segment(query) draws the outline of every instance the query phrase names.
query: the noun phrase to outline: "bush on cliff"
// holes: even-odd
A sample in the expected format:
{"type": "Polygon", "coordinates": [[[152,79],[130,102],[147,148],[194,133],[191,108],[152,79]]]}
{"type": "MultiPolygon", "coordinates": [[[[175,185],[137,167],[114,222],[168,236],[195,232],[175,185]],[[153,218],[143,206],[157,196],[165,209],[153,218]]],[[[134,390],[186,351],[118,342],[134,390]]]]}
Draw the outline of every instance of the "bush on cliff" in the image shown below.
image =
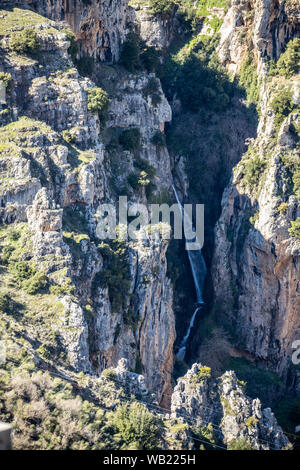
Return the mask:
{"type": "Polygon", "coordinates": [[[111,414],[111,420],[113,427],[116,433],[113,437],[121,443],[121,449],[142,450],[154,449],[158,447],[162,430],[162,424],[154,415],[149,412],[145,406],[139,403],[131,403],[133,404],[119,406],[115,412],[111,414]]]}
{"type": "Polygon", "coordinates": [[[289,229],[289,233],[292,237],[299,238],[300,240],[300,217],[298,217],[295,221],[291,221],[291,227],[289,229]]]}
{"type": "Polygon", "coordinates": [[[137,128],[131,128],[133,129],[128,129],[122,132],[122,133],[119,137],[119,142],[122,146],[124,150],[132,151],[137,150],[140,146],[141,134],[139,129],[137,128]]]}
{"type": "Polygon", "coordinates": [[[137,33],[131,31],[127,36],[122,46],[120,57],[120,62],[129,72],[133,73],[139,70],[144,69],[150,72],[154,72],[159,64],[159,53],[156,48],[152,46],[148,46],[140,37],[137,33]]]}
{"type": "Polygon", "coordinates": [[[19,54],[36,54],[39,50],[41,45],[37,34],[35,30],[31,28],[26,28],[20,32],[14,33],[10,39],[9,46],[11,51],[15,52],[19,54]]]}
{"type": "Polygon", "coordinates": [[[175,5],[179,2],[175,0],[150,0],[150,4],[151,8],[153,14],[157,14],[165,16],[170,15],[174,9],[175,5]]]}
{"type": "Polygon", "coordinates": [[[285,52],[282,53],[276,64],[272,59],[269,65],[269,75],[272,76],[276,75],[283,76],[286,78],[289,78],[296,74],[300,71],[300,38],[294,38],[296,39],[290,40],[286,48],[285,52]]]}
{"type": "Polygon", "coordinates": [[[272,101],[270,108],[274,111],[275,115],[275,127],[278,132],[280,126],[286,117],[294,110],[295,106],[292,100],[292,92],[288,89],[282,89],[277,92],[272,101]]]}
{"type": "Polygon", "coordinates": [[[98,113],[99,117],[100,120],[105,122],[107,115],[110,100],[109,99],[107,92],[105,91],[101,88],[93,88],[88,90],[88,110],[95,114],[98,113]]]}

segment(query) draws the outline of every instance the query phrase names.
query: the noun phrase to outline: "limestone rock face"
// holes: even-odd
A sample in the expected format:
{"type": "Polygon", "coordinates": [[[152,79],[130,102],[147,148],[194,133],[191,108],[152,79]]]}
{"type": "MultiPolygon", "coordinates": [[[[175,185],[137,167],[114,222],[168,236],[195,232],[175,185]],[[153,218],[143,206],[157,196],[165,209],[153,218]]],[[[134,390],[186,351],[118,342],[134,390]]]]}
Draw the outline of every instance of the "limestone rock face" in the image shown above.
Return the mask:
{"type": "MultiPolygon", "coordinates": [[[[116,66],[103,66],[100,71],[97,84],[108,91],[110,102],[106,124],[94,113],[88,110],[88,92],[97,86],[90,79],[81,77],[75,68],[68,53],[70,43],[63,31],[64,24],[42,19],[34,25],[41,42],[41,50],[38,58],[29,58],[23,61],[9,53],[7,36],[3,41],[1,53],[5,70],[12,75],[12,87],[6,105],[15,112],[9,124],[1,120],[0,134],[4,149],[0,157],[1,180],[0,205],[1,223],[25,223],[32,243],[31,260],[47,277],[50,293],[46,294],[57,298],[61,312],[53,321],[53,330],[59,325],[62,344],[67,352],[69,363],[75,369],[99,375],[104,368],[116,366],[120,358],[127,358],[130,369],[143,371],[147,387],[161,399],[163,394],[170,391],[175,332],[171,285],[166,275],[166,258],[167,242],[155,237],[128,241],[124,244],[128,259],[129,273],[128,277],[129,289],[125,293],[124,311],[113,309],[109,289],[101,277],[105,269],[109,269],[99,249],[102,240],[97,238],[97,213],[101,203],[112,203],[117,207],[118,195],[127,190],[129,206],[135,203],[149,204],[151,197],[160,197],[160,192],[168,193],[172,180],[170,159],[166,145],[156,145],[151,141],[156,133],[163,133],[165,123],[171,120],[171,109],[154,74],[141,73],[133,75],[116,66]],[[134,128],[140,131],[140,145],[138,157],[136,151],[124,149],[118,142],[118,137],[123,131],[134,128]],[[152,194],[148,194],[143,185],[135,189],[127,183],[133,172],[138,179],[142,173],[137,164],[143,165],[152,175],[152,194]],[[124,320],[126,312],[135,317],[135,326],[124,320]]],[[[76,14],[71,2],[29,2],[32,7],[51,18],[66,19],[78,33],[87,16],[98,25],[97,14],[101,16],[103,35],[92,41],[91,37],[86,37],[86,42],[103,60],[109,51],[113,59],[117,59],[119,44],[125,32],[127,2],[92,2],[90,6],[76,3],[76,14]]]]}
{"type": "MultiPolygon", "coordinates": [[[[267,72],[266,56],[270,58],[278,58],[288,40],[299,35],[299,15],[284,2],[278,7],[270,1],[255,2],[255,13],[252,21],[248,14],[248,31],[251,35],[260,89],[259,105],[261,110],[257,139],[249,142],[249,150],[235,169],[232,181],[223,194],[222,213],[215,230],[215,249],[212,268],[216,298],[222,318],[234,328],[237,347],[247,351],[262,365],[273,368],[290,387],[297,389],[300,377],[292,363],[293,342],[299,338],[300,330],[299,262],[300,248],[299,238],[290,236],[291,223],[300,215],[299,198],[293,189],[293,183],[289,186],[287,175],[289,162],[294,161],[297,165],[300,157],[296,138],[292,131],[294,125],[299,125],[299,113],[297,109],[277,125],[272,102],[282,91],[280,80],[274,79],[271,85],[267,72]],[[254,160],[261,166],[256,179],[251,180],[248,170],[254,160]]],[[[250,3],[234,1],[220,33],[222,37],[219,54],[224,63],[235,72],[242,62],[243,45],[236,47],[236,41],[248,12],[250,3]]],[[[297,91],[299,87],[299,77],[295,75],[285,80],[284,86],[291,94],[292,105],[297,107],[297,91]]]]}
{"type": "Polygon", "coordinates": [[[86,2],[83,0],[58,0],[60,1],[44,0],[40,1],[34,0],[30,0],[26,2],[42,15],[57,21],[66,21],[76,36],[80,49],[79,54],[92,56],[96,59],[104,60],[110,62],[117,61],[120,53],[120,46],[128,31],[127,26],[131,19],[132,12],[128,5],[128,0],[94,0],[90,2],[86,2]]]}
{"type": "MultiPolygon", "coordinates": [[[[165,49],[169,46],[173,36],[174,22],[174,14],[169,15],[163,19],[160,15],[154,15],[151,11],[151,6],[144,5],[137,2],[138,3],[131,2],[130,5],[134,11],[134,21],[138,24],[141,37],[146,41],[148,45],[156,47],[158,49],[165,49]]],[[[175,8],[174,11],[175,14],[175,8]]]]}
{"type": "Polygon", "coordinates": [[[251,36],[254,47],[254,53],[258,61],[262,57],[266,56],[277,60],[289,39],[300,35],[299,20],[300,22],[299,4],[296,8],[297,1],[285,2],[275,2],[272,0],[233,0],[219,32],[221,37],[218,51],[221,62],[225,65],[230,72],[236,73],[242,65],[243,59],[248,52],[247,41],[247,37],[251,36]]]}
{"type": "Polygon", "coordinates": [[[184,377],[179,380],[173,392],[171,408],[172,416],[194,421],[194,427],[203,428],[210,426],[214,431],[216,442],[223,446],[239,442],[258,450],[282,449],[288,446],[289,442],[279,426],[270,408],[262,409],[259,399],[251,400],[244,394],[243,385],[238,381],[234,372],[228,371],[218,379],[210,379],[210,369],[199,364],[194,364],[184,377]]]}

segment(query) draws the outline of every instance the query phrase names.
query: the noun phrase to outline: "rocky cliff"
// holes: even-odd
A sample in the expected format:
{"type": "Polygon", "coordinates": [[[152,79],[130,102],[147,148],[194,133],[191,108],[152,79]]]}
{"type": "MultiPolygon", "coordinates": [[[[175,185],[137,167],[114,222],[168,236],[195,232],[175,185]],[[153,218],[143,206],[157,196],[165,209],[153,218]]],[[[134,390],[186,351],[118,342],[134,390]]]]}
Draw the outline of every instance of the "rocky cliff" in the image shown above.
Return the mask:
{"type": "MultiPolygon", "coordinates": [[[[153,135],[163,132],[165,122],[171,120],[171,111],[155,76],[144,72],[133,75],[115,68],[106,67],[99,80],[107,85],[110,102],[106,123],[95,112],[89,110],[90,94],[100,89],[89,79],[80,77],[68,53],[70,43],[61,25],[28,10],[2,10],[1,21],[2,46],[1,53],[1,71],[10,74],[10,90],[3,108],[1,134],[1,216],[2,224],[10,224],[6,229],[19,228],[30,238],[31,252],[26,252],[21,241],[20,261],[32,265],[46,276],[49,293],[41,294],[46,303],[57,298],[63,314],[48,320],[47,329],[56,330],[58,320],[63,326],[62,341],[73,367],[96,373],[115,364],[122,357],[128,358],[130,367],[145,370],[146,384],[161,395],[170,385],[175,333],[171,286],[166,276],[166,255],[167,243],[154,236],[132,242],[102,246],[96,232],[96,220],[99,204],[106,202],[117,203],[120,190],[126,188],[131,203],[147,203],[146,187],[151,184],[147,172],[151,173],[152,193],[167,190],[171,183],[170,161],[167,149],[152,143],[153,135]],[[39,44],[39,56],[26,56],[11,52],[9,48],[10,37],[18,30],[17,15],[22,23],[22,28],[35,27],[39,44]],[[138,154],[118,144],[118,136],[128,129],[139,130],[140,150],[138,154]],[[157,97],[154,105],[147,87],[154,83],[157,97]],[[112,303],[113,295],[114,282],[119,286],[119,301],[112,303]],[[113,273],[110,262],[117,264],[113,273]],[[100,126],[105,129],[105,135],[100,133],[100,126]],[[138,184],[139,174],[144,180],[138,184]],[[12,25],[5,29],[5,22],[12,25]],[[136,183],[128,184],[133,178],[136,183]]],[[[3,225],[3,243],[10,245],[3,225]]],[[[14,298],[17,290],[7,287],[9,295],[14,298]]],[[[28,297],[28,308],[34,298],[28,297]]]]}
{"type": "Polygon", "coordinates": [[[210,368],[204,367],[200,364],[194,364],[184,377],[179,380],[173,392],[171,408],[172,414],[177,417],[183,416],[187,421],[191,420],[195,429],[199,430],[203,437],[210,435],[209,443],[221,446],[227,445],[228,449],[236,450],[240,448],[262,450],[276,450],[283,449],[289,446],[289,441],[283,433],[270,409],[262,409],[259,399],[252,400],[245,396],[243,388],[244,384],[238,380],[234,372],[227,372],[218,379],[211,379],[210,368]]]}
{"type": "Polygon", "coordinates": [[[220,314],[232,326],[236,336],[235,343],[237,347],[250,353],[262,365],[273,368],[289,385],[299,390],[299,376],[291,361],[293,342],[299,338],[299,304],[299,236],[291,228],[299,216],[299,195],[296,182],[296,176],[299,166],[299,131],[293,131],[299,128],[299,69],[287,70],[284,57],[289,53],[283,53],[287,44],[299,35],[299,6],[297,2],[243,2],[235,1],[229,10],[220,31],[221,38],[218,52],[221,60],[230,71],[242,71],[248,59],[247,44],[253,49],[252,64],[247,70],[249,82],[255,83],[260,114],[257,138],[249,142],[248,151],[237,166],[231,183],[224,192],[222,204],[222,214],[215,231],[215,248],[213,270],[216,297],[220,314]],[[272,59],[277,60],[281,53],[285,70],[272,72],[272,59]],[[281,102],[286,93],[287,103],[280,112],[276,103],[281,102]]]}
{"type": "Polygon", "coordinates": [[[293,3],[233,2],[224,19],[224,4],[205,10],[189,2],[155,13],[149,2],[92,0],[25,2],[6,0],[0,12],[0,159],[1,337],[7,345],[7,361],[0,379],[4,393],[0,410],[2,419],[14,421],[17,448],[153,448],[174,449],[207,448],[280,449],[289,446],[271,411],[245,396],[243,388],[232,371],[215,381],[209,369],[195,364],[171,392],[176,331],[182,336],[190,314],[186,305],[193,304],[193,293],[175,292],[183,298],[184,309],[177,303],[176,323],[174,311],[174,276],[189,277],[176,258],[167,265],[168,242],[160,236],[168,227],[158,223],[153,232],[148,227],[128,241],[121,222],[116,228],[117,238],[102,240],[99,225],[102,203],[117,206],[119,196],[126,196],[131,218],[136,204],[164,203],[172,200],[173,177],[182,188],[182,195],[206,202],[213,214],[209,219],[210,244],[205,255],[211,255],[213,225],[219,212],[219,199],[232,167],[244,152],[246,138],[254,135],[248,108],[255,103],[261,111],[257,138],[248,141],[249,149],[235,169],[233,178],[223,195],[222,213],[215,232],[215,249],[211,271],[216,311],[220,322],[231,331],[235,348],[277,371],[290,387],[299,388],[297,376],[290,366],[291,347],[299,332],[299,237],[297,232],[299,171],[299,69],[283,76],[276,63],[289,41],[298,35],[298,12],[293,3]],[[147,444],[120,438],[123,418],[129,414],[134,427],[137,419],[150,424],[147,444]],[[237,73],[248,92],[248,102],[242,99],[240,87],[225,72],[237,73]],[[53,408],[57,409],[55,438],[50,439],[51,427],[45,418],[53,408]],[[155,62],[165,89],[149,62],[145,65],[137,55],[145,53],[155,62]],[[128,40],[133,66],[127,68],[121,53],[128,40]],[[166,139],[166,124],[172,121],[171,101],[176,118],[166,139]],[[22,404],[29,398],[29,405],[23,409],[22,404]],[[166,414],[171,403],[171,415],[166,414]]]}

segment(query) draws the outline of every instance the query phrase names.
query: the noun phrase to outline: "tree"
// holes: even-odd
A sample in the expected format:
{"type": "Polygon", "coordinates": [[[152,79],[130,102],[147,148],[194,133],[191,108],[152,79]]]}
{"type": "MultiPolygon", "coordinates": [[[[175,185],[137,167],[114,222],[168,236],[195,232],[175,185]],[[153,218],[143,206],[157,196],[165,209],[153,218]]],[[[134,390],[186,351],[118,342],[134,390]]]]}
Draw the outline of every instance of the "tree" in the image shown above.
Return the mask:
{"type": "Polygon", "coordinates": [[[98,113],[100,119],[104,121],[105,121],[106,117],[107,117],[107,113],[110,100],[109,100],[107,92],[105,91],[101,88],[92,88],[94,89],[89,89],[88,94],[88,110],[94,113],[98,113]]]}
{"type": "Polygon", "coordinates": [[[282,53],[277,63],[277,71],[279,75],[282,75],[288,78],[295,74],[299,72],[300,68],[300,41],[299,37],[289,41],[286,49],[284,53],[282,53]]]}
{"type": "Polygon", "coordinates": [[[134,401],[132,404],[119,406],[117,410],[111,414],[111,421],[116,433],[115,437],[123,443],[122,448],[125,449],[131,448],[129,449],[145,450],[158,448],[160,440],[161,428],[161,424],[160,420],[147,410],[145,406],[134,401]]]}
{"type": "Polygon", "coordinates": [[[14,33],[10,40],[9,45],[10,49],[14,52],[21,54],[35,54],[39,51],[40,47],[40,42],[38,38],[37,34],[35,30],[30,28],[26,28],[20,32],[14,33]]]}
{"type": "Polygon", "coordinates": [[[135,32],[130,32],[127,37],[122,46],[120,58],[120,63],[130,72],[135,72],[139,65],[141,49],[139,36],[135,32]]]}

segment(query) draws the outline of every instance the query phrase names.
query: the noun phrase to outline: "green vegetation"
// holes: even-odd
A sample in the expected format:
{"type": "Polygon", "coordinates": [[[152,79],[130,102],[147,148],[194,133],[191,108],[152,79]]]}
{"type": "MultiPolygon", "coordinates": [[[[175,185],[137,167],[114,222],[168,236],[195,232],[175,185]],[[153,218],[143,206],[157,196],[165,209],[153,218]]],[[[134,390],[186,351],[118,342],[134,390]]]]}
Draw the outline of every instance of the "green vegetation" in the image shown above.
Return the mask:
{"type": "Polygon", "coordinates": [[[149,4],[151,7],[152,13],[164,16],[166,16],[170,15],[173,12],[175,5],[179,3],[175,0],[149,0],[149,4]]]}
{"type": "Polygon", "coordinates": [[[137,128],[131,128],[124,131],[123,131],[119,137],[119,143],[123,148],[125,150],[131,151],[138,150],[140,146],[141,136],[140,130],[137,128]]]}
{"type": "Polygon", "coordinates": [[[84,77],[89,77],[93,74],[95,62],[93,58],[88,56],[75,60],[75,64],[76,66],[80,75],[84,77]]]}
{"type": "Polygon", "coordinates": [[[241,67],[240,72],[240,84],[245,88],[247,97],[247,101],[249,105],[254,104],[258,104],[259,99],[260,87],[257,73],[252,55],[249,52],[241,67]]]}
{"type": "Polygon", "coordinates": [[[264,160],[261,159],[258,155],[254,155],[246,161],[244,168],[244,180],[249,187],[252,188],[256,188],[258,184],[262,174],[266,168],[267,164],[264,160]]]}
{"type": "Polygon", "coordinates": [[[215,430],[212,423],[207,423],[209,424],[203,427],[195,427],[191,430],[193,435],[196,439],[200,439],[206,443],[204,447],[208,450],[213,450],[217,448],[213,445],[217,443],[217,439],[215,434],[215,430]]]}
{"type": "Polygon", "coordinates": [[[151,140],[151,143],[158,147],[165,147],[166,145],[166,138],[164,133],[159,131],[157,131],[153,136],[151,140]]]}
{"type": "Polygon", "coordinates": [[[137,33],[131,31],[127,36],[122,46],[120,58],[120,64],[124,66],[129,72],[133,73],[139,70],[145,69],[150,72],[155,71],[158,65],[159,61],[159,53],[154,47],[148,46],[146,44],[140,37],[137,33]]]}
{"type": "Polygon", "coordinates": [[[12,77],[10,73],[0,72],[0,81],[4,82],[6,88],[6,92],[9,92],[11,87],[12,77]]]}
{"type": "Polygon", "coordinates": [[[258,422],[258,419],[253,416],[251,416],[247,419],[246,424],[246,426],[250,429],[256,426],[258,422]]]}
{"type": "MultiPolygon", "coordinates": [[[[31,10],[18,8],[11,9],[6,10],[0,9],[0,36],[5,36],[9,35],[13,32],[28,28],[34,28],[35,26],[49,24],[50,27],[51,22],[49,19],[39,15],[31,10]]],[[[52,31],[58,32],[53,28],[48,28],[52,31]]]]}
{"type": "Polygon", "coordinates": [[[211,378],[211,368],[209,367],[203,366],[205,367],[201,367],[199,371],[197,373],[197,380],[201,381],[204,380],[211,378]]]}
{"type": "Polygon", "coordinates": [[[113,312],[125,312],[130,286],[130,273],[128,261],[127,244],[120,240],[116,239],[105,243],[103,241],[99,246],[100,252],[104,259],[104,268],[95,282],[100,281],[109,288],[109,296],[113,312]]]}
{"type": "MultiPolygon", "coordinates": [[[[281,399],[274,410],[274,413],[280,425],[287,432],[294,434],[295,428],[299,423],[300,405],[300,398],[293,396],[285,396],[282,400],[281,399]]],[[[300,435],[296,442],[299,447],[300,444],[300,435]]]]}
{"type": "Polygon", "coordinates": [[[295,221],[291,221],[291,227],[289,228],[289,232],[290,236],[300,239],[300,217],[298,217],[295,221]]]}
{"type": "Polygon", "coordinates": [[[280,126],[286,117],[300,106],[295,105],[292,100],[292,91],[286,88],[281,88],[275,95],[271,103],[270,108],[274,111],[275,115],[275,127],[278,133],[280,126]]]}
{"type": "Polygon", "coordinates": [[[86,240],[90,242],[89,230],[85,218],[83,214],[78,206],[64,207],[62,224],[63,226],[63,239],[68,245],[70,249],[73,256],[73,261],[77,261],[82,254],[81,249],[81,241],[86,240]]]}
{"type": "Polygon", "coordinates": [[[288,195],[295,194],[299,199],[300,195],[300,163],[297,150],[294,152],[286,152],[281,154],[281,160],[284,166],[283,168],[282,177],[286,185],[288,195]]]}
{"type": "Polygon", "coordinates": [[[95,114],[98,113],[99,119],[104,123],[107,117],[107,114],[110,100],[109,99],[107,92],[105,91],[101,88],[93,88],[88,90],[88,110],[95,114]]]}
{"type": "Polygon", "coordinates": [[[276,75],[285,77],[286,78],[290,78],[295,74],[299,73],[300,69],[300,38],[295,38],[289,41],[286,48],[285,52],[281,54],[277,62],[271,61],[269,65],[269,75],[272,76],[276,75]]]}
{"type": "Polygon", "coordinates": [[[38,38],[37,32],[33,29],[27,28],[19,32],[13,34],[10,39],[9,46],[11,51],[15,52],[19,54],[27,54],[34,55],[39,51],[40,47],[40,42],[38,38]]]}
{"type": "Polygon", "coordinates": [[[214,51],[218,41],[217,35],[211,38],[200,36],[193,37],[189,42],[185,42],[181,47],[176,46],[176,50],[170,52],[165,64],[159,68],[159,73],[166,95],[170,99],[176,94],[179,98],[183,106],[185,111],[196,112],[203,107],[208,110],[217,111],[222,111],[226,109],[229,104],[234,91],[234,85],[220,68],[214,51]]]}
{"type": "Polygon", "coordinates": [[[286,202],[282,203],[281,203],[278,208],[278,211],[281,213],[286,213],[288,209],[288,203],[284,203],[286,202]]]}
{"type": "Polygon", "coordinates": [[[246,438],[241,438],[239,439],[233,439],[229,442],[227,446],[227,450],[255,450],[255,448],[251,446],[251,445],[247,440],[246,438]]]}
{"type": "Polygon", "coordinates": [[[119,406],[116,411],[111,414],[111,421],[116,433],[115,438],[119,441],[121,449],[142,450],[154,449],[158,447],[159,443],[162,425],[159,419],[149,412],[145,406],[139,403],[131,403],[133,404],[119,406]]]}
{"type": "Polygon", "coordinates": [[[153,106],[156,106],[161,103],[161,94],[159,81],[154,77],[152,77],[144,88],[143,90],[143,94],[146,98],[150,95],[153,106]]]}
{"type": "Polygon", "coordinates": [[[34,262],[22,259],[22,255],[23,251],[20,239],[21,237],[22,225],[20,225],[15,229],[10,228],[12,227],[2,228],[5,235],[4,239],[6,244],[2,247],[1,254],[1,260],[2,264],[6,265],[8,270],[12,277],[12,281],[27,293],[33,295],[43,290],[47,286],[48,280],[46,274],[42,271],[38,271],[34,263],[34,262]]]}
{"type": "Polygon", "coordinates": [[[237,358],[231,358],[229,363],[227,369],[236,371],[237,377],[246,383],[245,393],[252,398],[260,398],[260,399],[265,407],[269,403],[270,397],[274,396],[275,392],[283,389],[283,384],[278,375],[270,371],[258,367],[245,359],[237,358]]]}
{"type": "Polygon", "coordinates": [[[75,39],[75,35],[71,30],[67,29],[62,31],[67,35],[67,37],[70,42],[70,45],[68,49],[68,52],[70,55],[74,64],[76,64],[76,59],[78,51],[78,47],[75,39]]]}

